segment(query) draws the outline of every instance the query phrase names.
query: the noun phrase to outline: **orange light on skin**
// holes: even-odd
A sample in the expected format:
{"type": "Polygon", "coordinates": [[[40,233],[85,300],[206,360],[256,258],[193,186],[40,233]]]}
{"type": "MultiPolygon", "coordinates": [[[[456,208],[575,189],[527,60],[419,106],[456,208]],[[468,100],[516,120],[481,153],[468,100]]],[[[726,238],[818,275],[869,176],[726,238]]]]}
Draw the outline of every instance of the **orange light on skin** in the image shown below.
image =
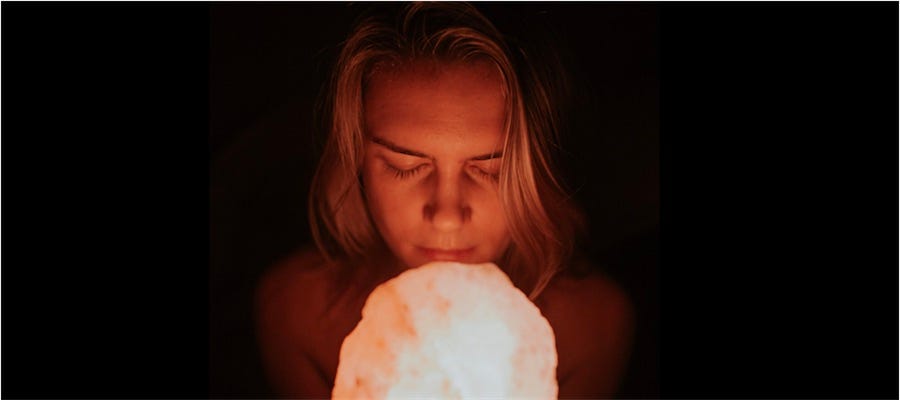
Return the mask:
{"type": "Polygon", "coordinates": [[[423,266],[409,270],[377,287],[368,298],[362,310],[362,319],[342,343],[332,399],[435,398],[513,398],[556,399],[558,392],[556,377],[557,356],[553,329],[537,307],[525,296],[495,264],[465,264],[450,262],[432,262],[423,266]]]}

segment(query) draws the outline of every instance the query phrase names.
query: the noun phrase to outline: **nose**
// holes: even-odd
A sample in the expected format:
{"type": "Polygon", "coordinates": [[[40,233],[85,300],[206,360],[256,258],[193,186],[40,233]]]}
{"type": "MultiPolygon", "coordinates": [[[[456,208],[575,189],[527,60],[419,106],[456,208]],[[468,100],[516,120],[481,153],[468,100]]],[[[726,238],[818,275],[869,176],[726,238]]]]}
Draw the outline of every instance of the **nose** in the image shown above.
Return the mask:
{"type": "Polygon", "coordinates": [[[461,228],[465,222],[471,218],[471,208],[466,199],[461,179],[457,177],[447,176],[439,176],[435,185],[432,196],[426,204],[423,210],[423,216],[428,221],[438,230],[444,232],[449,232],[457,230],[461,228]]]}

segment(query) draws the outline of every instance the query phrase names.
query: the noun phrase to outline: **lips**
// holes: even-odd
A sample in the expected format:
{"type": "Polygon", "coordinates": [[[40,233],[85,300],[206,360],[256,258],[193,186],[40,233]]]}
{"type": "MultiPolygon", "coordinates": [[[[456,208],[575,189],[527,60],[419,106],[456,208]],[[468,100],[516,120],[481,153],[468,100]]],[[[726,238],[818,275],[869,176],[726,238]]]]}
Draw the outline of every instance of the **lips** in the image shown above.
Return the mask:
{"type": "Polygon", "coordinates": [[[474,247],[458,249],[441,249],[418,247],[418,250],[427,258],[431,261],[462,261],[470,257],[474,252],[474,247]]]}

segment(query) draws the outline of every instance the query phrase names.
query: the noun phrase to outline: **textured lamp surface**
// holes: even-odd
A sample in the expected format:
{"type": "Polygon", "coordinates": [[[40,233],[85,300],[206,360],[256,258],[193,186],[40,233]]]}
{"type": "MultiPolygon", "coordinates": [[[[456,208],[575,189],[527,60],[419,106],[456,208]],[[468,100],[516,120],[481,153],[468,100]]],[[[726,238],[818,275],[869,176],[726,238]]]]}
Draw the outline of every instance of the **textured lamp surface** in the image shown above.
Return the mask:
{"type": "Polygon", "coordinates": [[[552,328],[536,306],[521,292],[497,266],[491,263],[473,265],[447,262],[434,262],[407,271],[377,287],[370,295],[363,308],[361,321],[343,342],[332,396],[336,399],[433,398],[524,398],[547,399],[556,398],[558,391],[556,379],[557,355],[552,328]]]}

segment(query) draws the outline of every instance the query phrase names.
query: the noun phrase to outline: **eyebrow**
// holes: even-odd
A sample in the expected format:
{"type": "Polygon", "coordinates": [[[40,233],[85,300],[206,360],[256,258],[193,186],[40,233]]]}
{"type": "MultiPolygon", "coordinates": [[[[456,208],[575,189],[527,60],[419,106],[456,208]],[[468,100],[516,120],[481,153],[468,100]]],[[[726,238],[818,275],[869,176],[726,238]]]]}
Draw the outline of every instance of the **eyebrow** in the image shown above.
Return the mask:
{"type": "MultiPolygon", "coordinates": [[[[394,152],[423,158],[434,159],[434,157],[428,155],[420,152],[405,148],[385,139],[374,136],[370,136],[370,140],[375,143],[383,146],[394,152]]],[[[502,155],[502,151],[495,152],[476,156],[469,159],[473,161],[477,161],[488,160],[501,157],[502,155]]]]}

